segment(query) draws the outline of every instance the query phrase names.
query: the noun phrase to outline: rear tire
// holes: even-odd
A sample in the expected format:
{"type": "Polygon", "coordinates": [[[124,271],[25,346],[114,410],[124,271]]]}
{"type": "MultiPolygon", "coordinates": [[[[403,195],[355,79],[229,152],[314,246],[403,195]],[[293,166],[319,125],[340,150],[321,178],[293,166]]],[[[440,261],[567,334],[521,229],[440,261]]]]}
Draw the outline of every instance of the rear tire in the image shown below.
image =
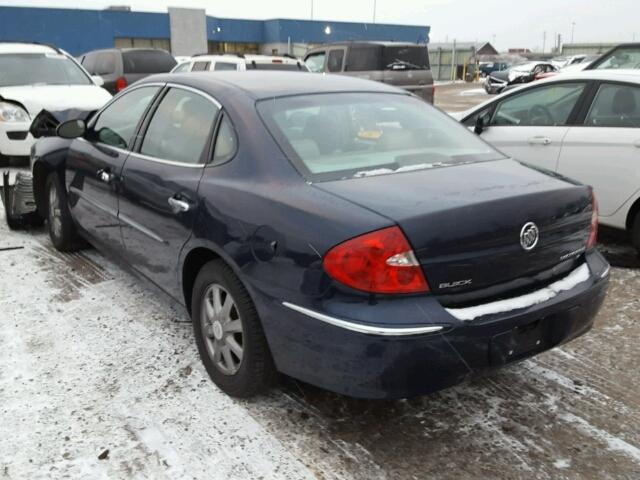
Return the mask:
{"type": "Polygon", "coordinates": [[[640,212],[636,214],[636,215],[634,220],[632,224],[631,233],[632,243],[640,256],[640,212]]]}
{"type": "Polygon", "coordinates": [[[82,242],[73,223],[70,212],[68,208],[66,192],[63,184],[58,174],[54,172],[47,177],[45,187],[47,207],[47,221],[49,234],[51,241],[56,249],[63,252],[70,252],[80,249],[82,242]]]}
{"type": "Polygon", "coordinates": [[[193,288],[191,312],[196,342],[202,361],[210,377],[217,386],[230,396],[246,398],[262,393],[277,382],[277,374],[256,308],[243,284],[228,266],[220,260],[213,260],[204,265],[198,274],[193,288]]]}

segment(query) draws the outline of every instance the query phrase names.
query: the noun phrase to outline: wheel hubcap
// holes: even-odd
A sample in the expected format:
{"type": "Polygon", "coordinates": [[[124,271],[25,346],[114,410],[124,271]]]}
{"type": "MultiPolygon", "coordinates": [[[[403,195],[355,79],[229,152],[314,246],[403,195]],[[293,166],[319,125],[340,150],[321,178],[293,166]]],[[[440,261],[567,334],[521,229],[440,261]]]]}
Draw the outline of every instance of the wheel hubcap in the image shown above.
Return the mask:
{"type": "Polygon", "coordinates": [[[233,297],[225,288],[218,284],[212,284],[207,288],[203,297],[201,308],[201,324],[208,355],[217,369],[225,375],[234,375],[240,367],[243,356],[243,332],[242,321],[233,297]]]}
{"type": "Polygon", "coordinates": [[[59,200],[57,190],[54,186],[49,189],[49,217],[50,227],[53,233],[57,237],[61,237],[62,225],[60,209],[59,200]]]}

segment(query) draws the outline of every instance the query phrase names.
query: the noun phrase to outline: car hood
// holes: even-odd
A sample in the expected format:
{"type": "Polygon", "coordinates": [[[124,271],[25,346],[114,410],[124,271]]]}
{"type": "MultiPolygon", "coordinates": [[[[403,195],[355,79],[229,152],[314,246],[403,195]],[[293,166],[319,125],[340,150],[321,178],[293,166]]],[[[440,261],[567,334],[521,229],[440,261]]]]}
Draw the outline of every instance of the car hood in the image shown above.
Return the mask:
{"type": "Polygon", "coordinates": [[[27,109],[32,119],[43,109],[54,111],[70,109],[95,110],[100,108],[111,99],[111,94],[102,88],[94,85],[36,85],[32,86],[22,86],[0,87],[0,95],[3,99],[19,103],[27,109]]]}

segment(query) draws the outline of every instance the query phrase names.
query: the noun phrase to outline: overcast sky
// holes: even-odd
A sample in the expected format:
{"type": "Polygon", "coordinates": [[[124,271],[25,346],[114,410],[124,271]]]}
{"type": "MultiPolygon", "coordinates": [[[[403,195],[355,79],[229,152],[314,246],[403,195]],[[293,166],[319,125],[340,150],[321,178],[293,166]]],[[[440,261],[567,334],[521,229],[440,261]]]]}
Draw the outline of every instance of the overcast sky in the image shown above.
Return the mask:
{"type": "MultiPolygon", "coordinates": [[[[550,49],[555,34],[561,33],[565,42],[570,42],[572,25],[575,21],[574,42],[615,42],[640,40],[640,0],[377,0],[376,22],[384,23],[431,25],[431,42],[456,39],[460,41],[493,40],[499,49],[513,47],[542,48],[544,31],[547,32],[546,49],[550,49]]],[[[88,0],[82,1],[56,0],[15,0],[8,2],[0,0],[0,4],[15,6],[39,6],[100,9],[114,4],[131,6],[133,10],[150,11],[166,11],[167,5],[202,8],[211,16],[260,19],[277,18],[310,18],[312,0],[306,0],[88,0]]],[[[373,18],[374,0],[313,0],[314,19],[370,22],[373,18]]]]}

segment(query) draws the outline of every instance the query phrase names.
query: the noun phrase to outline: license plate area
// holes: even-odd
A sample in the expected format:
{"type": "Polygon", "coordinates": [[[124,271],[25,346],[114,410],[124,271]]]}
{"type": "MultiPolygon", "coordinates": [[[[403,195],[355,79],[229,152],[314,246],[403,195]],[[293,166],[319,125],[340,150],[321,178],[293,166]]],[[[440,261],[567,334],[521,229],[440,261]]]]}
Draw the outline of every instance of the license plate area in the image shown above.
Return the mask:
{"type": "Polygon", "coordinates": [[[512,329],[494,336],[490,342],[490,361],[492,365],[500,365],[512,362],[532,355],[536,353],[550,348],[549,325],[552,320],[547,317],[532,322],[512,329]]]}

